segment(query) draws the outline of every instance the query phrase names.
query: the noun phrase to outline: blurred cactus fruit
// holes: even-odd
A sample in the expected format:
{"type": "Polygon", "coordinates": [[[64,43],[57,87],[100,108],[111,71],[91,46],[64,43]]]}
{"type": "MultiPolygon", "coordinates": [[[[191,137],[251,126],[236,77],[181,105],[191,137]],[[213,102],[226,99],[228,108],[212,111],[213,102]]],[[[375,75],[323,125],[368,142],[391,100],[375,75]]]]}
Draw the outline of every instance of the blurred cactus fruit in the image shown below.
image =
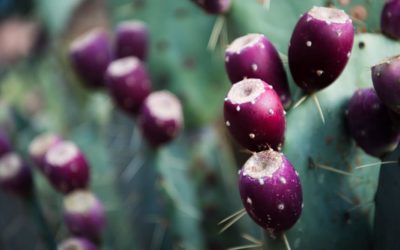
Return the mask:
{"type": "Polygon", "coordinates": [[[391,120],[390,110],[381,101],[373,88],[369,88],[365,89],[358,89],[353,95],[348,105],[347,120],[350,133],[356,142],[358,146],[362,148],[366,153],[376,157],[381,157],[395,149],[399,143],[400,135],[398,128],[391,120]]]}
{"type": "Polygon", "coordinates": [[[285,123],[285,112],[279,97],[274,90],[272,86],[259,79],[246,79],[234,84],[229,91],[224,103],[224,112],[225,122],[231,134],[236,141],[244,147],[252,151],[262,151],[271,148],[279,151],[284,141],[285,123]]]}
{"type": "Polygon", "coordinates": [[[118,59],[112,62],[107,69],[106,76],[107,85],[115,104],[127,113],[135,115],[139,112],[140,108],[144,101],[151,91],[151,81],[145,67],[139,59],[135,57],[125,57],[127,58],[118,59]]]}
{"type": "Polygon", "coordinates": [[[382,33],[389,37],[393,39],[399,40],[400,38],[400,0],[387,0],[385,4],[384,5],[381,15],[381,27],[382,33]]]}
{"type": "Polygon", "coordinates": [[[372,79],[373,81],[373,85],[377,94],[384,104],[396,113],[400,114],[400,55],[386,59],[383,63],[381,63],[376,65],[371,68],[372,79]]]}
{"type": "Polygon", "coordinates": [[[73,142],[67,141],[63,141],[49,149],[45,156],[45,165],[46,175],[54,188],[63,193],[67,193],[77,189],[87,188],[90,176],[90,172],[89,165],[83,153],[73,142]]]}
{"type": "Polygon", "coordinates": [[[351,19],[344,11],[332,8],[320,7],[314,7],[302,16],[298,22],[293,32],[290,42],[288,56],[289,66],[295,83],[307,93],[312,93],[322,89],[333,83],[337,79],[344,69],[347,63],[351,53],[354,37],[354,30],[351,19]]]}
{"type": "Polygon", "coordinates": [[[87,87],[98,88],[104,86],[104,74],[108,66],[112,59],[112,51],[109,37],[106,31],[100,28],[96,28],[76,38],[71,44],[70,49],[70,56],[72,65],[78,75],[87,87]]]}
{"type": "Polygon", "coordinates": [[[45,162],[45,156],[48,151],[57,144],[62,141],[62,138],[58,135],[51,133],[43,133],[34,138],[30,144],[29,147],[28,151],[31,158],[34,163],[38,168],[43,173],[47,172],[45,170],[46,165],[45,162]]]}
{"type": "Polygon", "coordinates": [[[183,115],[181,103],[179,99],[175,95],[168,91],[157,91],[149,95],[146,99],[142,107],[139,118],[140,127],[144,137],[152,146],[156,147],[169,142],[177,136],[182,129],[183,125],[183,115]]]}
{"type": "Polygon", "coordinates": [[[227,12],[230,8],[231,4],[231,0],[192,0],[192,1],[205,11],[210,14],[222,14],[227,12]]]}
{"type": "Polygon", "coordinates": [[[90,239],[95,241],[99,241],[105,228],[106,222],[105,214],[103,206],[99,199],[92,193],[88,191],[81,190],[77,190],[65,196],[63,206],[63,213],[64,221],[67,227],[72,234],[78,236],[86,237],[90,239]]]}
{"type": "Polygon", "coordinates": [[[8,135],[2,130],[0,130],[0,157],[11,151],[11,144],[8,135]]]}
{"type": "Polygon", "coordinates": [[[84,238],[74,237],[65,240],[59,244],[57,250],[98,250],[98,248],[90,241],[84,238]]]}
{"type": "Polygon", "coordinates": [[[256,223],[269,232],[273,234],[287,230],[293,226],[299,218],[301,214],[303,203],[301,183],[298,174],[287,158],[281,153],[271,150],[267,150],[252,155],[247,161],[239,172],[239,189],[242,202],[248,214],[256,223]]]}
{"type": "Polygon", "coordinates": [[[116,31],[115,45],[115,53],[117,58],[121,58],[133,56],[138,58],[143,61],[146,60],[148,52],[149,44],[149,34],[147,26],[144,22],[138,21],[129,21],[123,22],[119,24],[116,31]]]}
{"type": "Polygon", "coordinates": [[[27,164],[18,154],[10,152],[4,155],[0,159],[0,186],[6,191],[18,195],[27,197],[33,193],[33,183],[31,169],[27,164]]]}
{"type": "Polygon", "coordinates": [[[229,77],[232,83],[238,82],[246,78],[258,78],[273,86],[285,108],[289,107],[291,103],[291,96],[287,79],[286,73],[284,69],[283,64],[279,56],[278,52],[270,41],[263,34],[249,34],[238,38],[229,45],[225,52],[225,66],[229,77]]]}

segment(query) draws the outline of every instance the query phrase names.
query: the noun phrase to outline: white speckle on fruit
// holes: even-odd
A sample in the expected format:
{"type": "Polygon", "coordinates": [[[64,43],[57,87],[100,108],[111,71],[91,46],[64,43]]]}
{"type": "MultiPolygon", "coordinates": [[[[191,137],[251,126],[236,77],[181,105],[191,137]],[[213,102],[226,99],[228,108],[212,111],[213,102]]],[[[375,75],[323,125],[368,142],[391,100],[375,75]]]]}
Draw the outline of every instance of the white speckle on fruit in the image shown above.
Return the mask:
{"type": "Polygon", "coordinates": [[[381,76],[381,72],[379,70],[376,74],[377,77],[380,77],[381,76]]]}
{"type": "Polygon", "coordinates": [[[258,179],[260,185],[264,185],[264,179],[260,178],[259,177],[259,181],[258,179]]]}
{"type": "Polygon", "coordinates": [[[312,20],[312,17],[308,16],[310,17],[307,17],[306,22],[308,22],[312,20]]]}
{"type": "Polygon", "coordinates": [[[322,70],[317,70],[316,73],[319,77],[320,76],[325,72],[322,70]]]}
{"type": "Polygon", "coordinates": [[[268,213],[267,215],[267,220],[270,221],[271,221],[271,217],[268,213]]]}
{"type": "Polygon", "coordinates": [[[265,48],[264,44],[260,43],[260,48],[264,49],[265,48]]]}
{"type": "Polygon", "coordinates": [[[224,99],[224,101],[228,101],[229,100],[226,96],[224,99]]]}
{"type": "Polygon", "coordinates": [[[295,172],[296,176],[299,176],[299,174],[296,170],[295,172]]]}
{"type": "Polygon", "coordinates": [[[348,59],[351,55],[351,52],[348,52],[347,55],[348,59]]]}
{"type": "Polygon", "coordinates": [[[230,125],[231,125],[229,121],[225,121],[227,122],[225,123],[228,128],[230,125]]]}
{"type": "Polygon", "coordinates": [[[270,89],[273,89],[273,86],[272,85],[268,85],[269,90],[270,89]]]}
{"type": "Polygon", "coordinates": [[[301,207],[304,208],[304,203],[302,203],[301,207]]]}
{"type": "Polygon", "coordinates": [[[312,46],[312,42],[311,41],[307,41],[306,43],[307,47],[311,47],[312,46]]]}
{"type": "Polygon", "coordinates": [[[252,201],[249,196],[248,198],[247,196],[246,202],[251,205],[252,205],[252,201]]]}
{"type": "Polygon", "coordinates": [[[279,203],[281,204],[278,204],[278,209],[280,210],[284,210],[285,206],[283,203],[279,203]]]}
{"type": "Polygon", "coordinates": [[[251,102],[252,105],[253,103],[253,106],[256,102],[256,100],[254,98],[251,102]]]}
{"type": "Polygon", "coordinates": [[[273,115],[274,114],[274,110],[270,108],[268,111],[268,114],[273,115]]]}
{"type": "Polygon", "coordinates": [[[366,131],[365,130],[361,130],[360,133],[361,136],[365,136],[366,135],[366,131]]]}
{"type": "Polygon", "coordinates": [[[283,114],[286,115],[286,111],[283,111],[283,114]]]}
{"type": "Polygon", "coordinates": [[[250,133],[249,136],[252,140],[253,139],[255,138],[255,134],[254,133],[250,133]]]}
{"type": "Polygon", "coordinates": [[[240,109],[240,107],[239,104],[236,108],[236,112],[237,110],[239,113],[240,109]]]}
{"type": "Polygon", "coordinates": [[[286,178],[282,176],[279,178],[279,179],[282,184],[286,184],[287,182],[286,178]]]}
{"type": "Polygon", "coordinates": [[[378,110],[380,106],[379,103],[376,103],[372,105],[372,109],[374,110],[378,110]]]}
{"type": "Polygon", "coordinates": [[[336,33],[338,37],[340,37],[342,33],[340,30],[337,30],[336,33]]]}
{"type": "Polygon", "coordinates": [[[258,68],[258,65],[254,63],[254,64],[251,65],[253,71],[256,72],[258,68]]]}
{"type": "Polygon", "coordinates": [[[227,62],[228,64],[229,60],[229,56],[226,56],[225,58],[225,62],[227,62]]]}

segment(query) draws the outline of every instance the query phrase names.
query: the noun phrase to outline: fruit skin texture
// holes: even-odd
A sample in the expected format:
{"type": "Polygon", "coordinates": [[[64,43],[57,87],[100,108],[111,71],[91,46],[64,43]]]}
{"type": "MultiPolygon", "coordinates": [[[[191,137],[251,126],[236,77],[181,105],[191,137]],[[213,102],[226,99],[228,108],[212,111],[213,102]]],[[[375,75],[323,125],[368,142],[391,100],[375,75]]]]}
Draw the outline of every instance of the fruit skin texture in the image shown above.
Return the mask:
{"type": "Polygon", "coordinates": [[[54,188],[63,193],[68,193],[74,190],[85,188],[88,186],[90,175],[89,165],[84,155],[78,147],[73,142],[65,141],[57,144],[46,153],[45,160],[45,167],[46,175],[54,188]]]}
{"type": "Polygon", "coordinates": [[[1,168],[0,172],[2,172],[0,175],[0,186],[6,191],[20,196],[27,197],[33,194],[33,183],[31,170],[27,163],[17,154],[12,152],[4,155],[0,158],[0,168],[1,168]],[[15,170],[10,173],[10,168],[12,168],[15,170]],[[8,174],[4,174],[4,171],[8,172],[8,174]]]}
{"type": "Polygon", "coordinates": [[[277,150],[279,150],[284,142],[285,122],[285,112],[278,96],[271,86],[263,81],[258,79],[246,79],[238,83],[232,85],[231,89],[224,103],[224,113],[225,123],[231,134],[236,140],[240,144],[244,147],[252,151],[261,151],[270,148],[277,150]],[[234,88],[243,88],[243,91],[246,91],[246,85],[252,81],[262,84],[263,92],[253,100],[239,104],[231,100],[229,96],[232,92],[234,88]]]}
{"type": "Polygon", "coordinates": [[[60,250],[68,250],[78,248],[76,249],[83,250],[98,250],[98,249],[93,243],[88,240],[84,238],[77,237],[74,237],[67,239],[62,242],[59,244],[57,249],[60,250]]]}
{"type": "Polygon", "coordinates": [[[115,104],[129,114],[136,115],[139,111],[144,101],[151,91],[151,83],[150,78],[145,67],[138,58],[132,57],[128,57],[113,61],[109,66],[106,73],[106,79],[108,88],[115,104]],[[134,64],[135,66],[128,69],[124,72],[116,74],[113,69],[125,64],[134,64]]]}
{"type": "Polygon", "coordinates": [[[387,0],[382,10],[381,17],[381,27],[382,33],[389,37],[393,39],[399,40],[400,38],[400,0],[387,0]]]}
{"type": "Polygon", "coordinates": [[[100,241],[101,237],[106,225],[106,221],[104,208],[102,204],[98,198],[92,193],[88,191],[78,190],[71,193],[64,198],[64,206],[63,215],[64,221],[67,227],[72,234],[78,236],[86,237],[90,239],[96,241],[100,241]]]}
{"type": "Polygon", "coordinates": [[[230,8],[231,4],[231,0],[191,0],[205,11],[210,14],[222,14],[227,12],[230,8]]]}
{"type": "Polygon", "coordinates": [[[289,66],[295,83],[307,93],[309,94],[322,89],[333,83],[339,76],[344,69],[348,61],[352,48],[354,37],[354,29],[350,18],[344,23],[338,23],[330,22],[329,24],[325,21],[312,17],[309,11],[302,16],[298,22],[293,32],[290,42],[288,56],[289,66]]]}
{"type": "Polygon", "coordinates": [[[127,21],[119,24],[116,30],[115,47],[115,53],[117,58],[122,58],[132,56],[136,57],[143,61],[147,58],[149,43],[149,33],[146,24],[140,21],[127,21]]]}
{"type": "Polygon", "coordinates": [[[46,173],[45,169],[46,165],[45,160],[45,156],[49,149],[50,149],[59,143],[63,141],[62,137],[58,135],[50,133],[43,133],[45,134],[41,134],[34,138],[29,146],[29,153],[30,157],[39,170],[43,173],[46,173]]]}
{"type": "Polygon", "coordinates": [[[385,105],[395,112],[400,114],[400,56],[397,56],[386,60],[387,61],[377,65],[373,66],[371,70],[373,85],[379,97],[385,105]]]}
{"type": "Polygon", "coordinates": [[[353,95],[348,106],[347,120],[350,133],[358,145],[360,147],[367,153],[376,157],[383,157],[385,154],[394,150],[398,144],[400,137],[399,130],[391,120],[390,112],[380,99],[373,88],[358,89],[353,95]]]}
{"type": "Polygon", "coordinates": [[[273,86],[275,90],[280,97],[283,105],[286,109],[289,107],[292,101],[286,74],[281,60],[277,51],[271,42],[263,34],[250,34],[237,39],[231,44],[235,45],[235,42],[243,41],[243,39],[250,38],[256,39],[256,42],[252,43],[240,50],[240,53],[230,50],[230,46],[225,52],[225,67],[232,84],[240,81],[246,78],[258,78],[273,86]]]}
{"type": "Polygon", "coordinates": [[[244,165],[239,174],[239,189],[242,202],[247,212],[254,221],[263,228],[271,233],[278,233],[287,230],[293,226],[301,215],[303,201],[301,183],[296,171],[287,158],[281,153],[270,150],[254,154],[244,165]],[[246,171],[246,164],[250,167],[258,167],[254,165],[267,164],[271,167],[270,162],[278,165],[277,169],[272,173],[256,176],[260,178],[255,178],[246,171]]]}
{"type": "Polygon", "coordinates": [[[4,131],[0,130],[0,157],[11,151],[11,144],[7,135],[4,131]]]}
{"type": "Polygon", "coordinates": [[[97,88],[104,87],[104,73],[112,59],[112,52],[111,46],[107,32],[101,29],[96,28],[85,34],[75,39],[70,46],[70,57],[71,63],[76,73],[81,79],[85,86],[92,88],[97,88]]]}
{"type": "Polygon", "coordinates": [[[159,91],[153,93],[147,97],[142,107],[139,118],[139,122],[143,135],[146,139],[153,147],[157,147],[167,143],[174,139],[182,129],[183,125],[183,119],[182,108],[179,99],[174,95],[168,91],[159,91]],[[167,117],[162,117],[153,111],[156,109],[160,110],[161,107],[152,106],[156,103],[154,102],[160,102],[158,103],[167,102],[171,105],[162,105],[168,110],[175,109],[175,112],[171,115],[167,117]]]}

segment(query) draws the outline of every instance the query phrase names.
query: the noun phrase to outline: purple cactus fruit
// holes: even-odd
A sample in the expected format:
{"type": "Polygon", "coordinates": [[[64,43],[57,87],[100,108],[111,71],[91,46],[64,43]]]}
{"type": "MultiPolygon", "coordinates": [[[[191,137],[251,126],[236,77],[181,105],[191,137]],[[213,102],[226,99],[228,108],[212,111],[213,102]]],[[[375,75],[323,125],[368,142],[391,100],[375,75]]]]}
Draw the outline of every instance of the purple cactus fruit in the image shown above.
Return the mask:
{"type": "Polygon", "coordinates": [[[16,194],[16,195],[27,196],[31,195],[33,191],[33,185],[31,169],[27,164],[20,156],[15,153],[10,153],[3,155],[0,159],[0,185],[5,191],[16,194]]]}
{"type": "Polygon", "coordinates": [[[225,122],[232,136],[244,147],[252,151],[262,151],[269,148],[279,150],[284,142],[285,122],[285,112],[278,96],[272,86],[259,79],[245,79],[233,85],[225,98],[224,111],[225,122]]]}
{"type": "Polygon", "coordinates": [[[11,144],[7,134],[4,131],[0,130],[0,157],[11,151],[11,144]]]}
{"type": "Polygon", "coordinates": [[[273,234],[287,230],[293,226],[301,215],[303,201],[301,183],[298,174],[287,158],[281,153],[271,150],[267,150],[252,155],[243,166],[239,173],[239,189],[242,202],[247,212],[254,221],[263,228],[273,234]]]}
{"type": "Polygon", "coordinates": [[[176,137],[183,127],[183,115],[181,103],[177,97],[168,91],[157,91],[149,95],[146,99],[142,107],[139,118],[140,125],[143,135],[152,146],[157,147],[170,141],[176,137]]]}
{"type": "Polygon", "coordinates": [[[371,68],[373,84],[376,92],[385,105],[391,109],[395,112],[400,114],[400,55],[386,59],[383,63],[381,63],[374,66],[371,68]]]}
{"type": "Polygon", "coordinates": [[[109,90],[116,105],[128,113],[136,115],[144,101],[151,91],[151,82],[149,76],[145,67],[137,57],[127,57],[113,61],[109,66],[106,73],[106,79],[109,90]]]}
{"type": "Polygon", "coordinates": [[[30,144],[28,149],[30,157],[37,167],[44,173],[45,173],[45,156],[49,149],[53,147],[63,140],[62,139],[61,137],[55,134],[51,133],[43,133],[34,138],[30,144]]]}
{"type": "Polygon", "coordinates": [[[263,34],[249,34],[236,39],[229,45],[225,52],[225,66],[229,77],[232,83],[238,82],[246,78],[258,78],[273,86],[285,108],[289,107],[291,103],[291,97],[286,74],[281,60],[277,51],[271,42],[263,34]]]}
{"type": "Polygon", "coordinates": [[[387,0],[385,4],[381,13],[381,27],[382,33],[389,37],[393,39],[399,40],[400,38],[400,0],[387,0]]]}
{"type": "Polygon", "coordinates": [[[398,128],[392,121],[389,109],[381,101],[373,88],[369,88],[365,89],[358,89],[353,95],[348,106],[347,120],[350,133],[358,145],[360,147],[367,153],[376,157],[381,157],[385,154],[394,150],[399,143],[400,135],[398,128]]]}
{"type": "Polygon", "coordinates": [[[223,14],[227,12],[230,9],[231,5],[231,0],[192,0],[192,1],[205,11],[210,14],[223,14]]]}
{"type": "Polygon", "coordinates": [[[84,238],[74,237],[65,240],[59,244],[57,250],[98,250],[98,248],[93,243],[86,239],[84,238]]]}
{"type": "Polygon", "coordinates": [[[70,47],[70,56],[72,65],[78,75],[87,86],[96,88],[104,86],[104,74],[112,58],[111,46],[107,32],[102,29],[96,28],[84,34],[74,40],[70,47]]]}
{"type": "Polygon", "coordinates": [[[322,7],[314,7],[302,16],[298,22],[295,28],[290,41],[288,56],[289,66],[295,83],[307,93],[312,93],[322,89],[333,83],[339,76],[345,67],[350,56],[354,38],[354,30],[351,19],[344,11],[332,8],[322,7]]]}
{"type": "Polygon", "coordinates": [[[80,236],[86,237],[93,240],[97,241],[101,239],[101,235],[104,230],[106,222],[104,209],[102,204],[98,198],[92,193],[88,191],[78,190],[67,195],[64,199],[64,207],[63,214],[65,223],[70,232],[75,235],[80,236]]]}
{"type": "Polygon", "coordinates": [[[122,58],[132,56],[136,57],[143,61],[147,58],[149,43],[149,34],[148,29],[145,23],[140,21],[127,21],[119,24],[116,31],[115,51],[117,58],[122,58]]]}
{"type": "Polygon", "coordinates": [[[88,184],[90,176],[89,165],[84,155],[78,147],[73,142],[67,141],[63,141],[49,149],[45,156],[45,168],[46,174],[51,184],[58,190],[63,193],[67,193],[77,189],[86,188],[88,184]]]}

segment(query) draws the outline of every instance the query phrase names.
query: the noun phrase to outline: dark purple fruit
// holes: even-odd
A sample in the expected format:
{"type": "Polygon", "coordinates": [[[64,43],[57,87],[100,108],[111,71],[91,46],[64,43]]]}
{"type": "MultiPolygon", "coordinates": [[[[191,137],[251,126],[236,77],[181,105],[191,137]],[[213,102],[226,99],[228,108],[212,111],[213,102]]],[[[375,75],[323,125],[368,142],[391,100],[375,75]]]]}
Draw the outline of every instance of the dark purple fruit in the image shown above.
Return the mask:
{"type": "Polygon", "coordinates": [[[121,58],[133,56],[138,58],[143,61],[147,58],[148,51],[149,45],[149,34],[147,26],[144,22],[139,21],[135,20],[136,21],[126,21],[119,24],[116,31],[115,52],[117,58],[121,58]]]}
{"type": "Polygon", "coordinates": [[[59,244],[57,249],[60,250],[98,250],[98,248],[93,243],[88,240],[84,238],[74,237],[70,238],[65,240],[59,244]]]}
{"type": "Polygon", "coordinates": [[[231,0],[192,0],[192,1],[205,11],[210,14],[222,14],[227,12],[230,8],[231,4],[231,0]]]}
{"type": "Polygon", "coordinates": [[[0,186],[6,191],[17,195],[24,196],[30,196],[33,192],[33,183],[31,169],[27,164],[20,156],[15,153],[5,153],[0,159],[0,186]]]}
{"type": "Polygon", "coordinates": [[[381,15],[381,27],[382,33],[389,37],[393,39],[399,40],[400,38],[400,0],[387,0],[383,8],[381,15]]]}

